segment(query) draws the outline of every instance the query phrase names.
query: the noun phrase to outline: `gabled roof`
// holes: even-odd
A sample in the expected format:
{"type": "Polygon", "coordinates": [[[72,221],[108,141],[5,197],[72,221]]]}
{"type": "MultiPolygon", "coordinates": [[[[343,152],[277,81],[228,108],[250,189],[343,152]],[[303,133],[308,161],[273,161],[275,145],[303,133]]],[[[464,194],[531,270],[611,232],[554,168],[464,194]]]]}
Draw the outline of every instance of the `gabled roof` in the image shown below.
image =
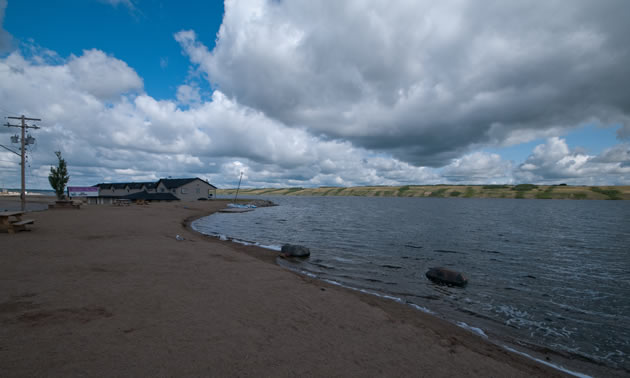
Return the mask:
{"type": "Polygon", "coordinates": [[[150,193],[143,191],[120,197],[121,198],[132,200],[147,200],[152,201],[150,200],[163,201],[179,201],[180,199],[170,193],[150,193]]]}
{"type": "Polygon", "coordinates": [[[171,189],[178,188],[191,182],[197,180],[202,181],[202,182],[207,184],[213,188],[216,189],[214,186],[206,181],[199,178],[184,178],[180,179],[160,179],[156,184],[156,186],[162,183],[167,189],[171,189]]]}
{"type": "Polygon", "coordinates": [[[142,189],[144,185],[145,189],[155,189],[161,182],[166,188],[171,189],[175,189],[194,181],[198,180],[206,184],[215,189],[217,189],[216,187],[206,181],[199,178],[183,178],[179,179],[161,179],[156,182],[141,182],[119,183],[100,183],[93,186],[102,189],[123,189],[127,188],[134,189],[142,189]]]}
{"type": "Polygon", "coordinates": [[[110,188],[119,189],[124,189],[128,187],[131,189],[142,189],[143,186],[149,189],[154,189],[158,184],[154,182],[129,182],[127,183],[100,183],[93,186],[93,187],[97,187],[101,189],[112,189],[110,188]]]}
{"type": "Polygon", "coordinates": [[[94,185],[95,187],[99,187],[99,189],[124,189],[132,183],[101,183],[99,184],[94,185]]]}
{"type": "Polygon", "coordinates": [[[128,183],[130,189],[142,189],[143,186],[149,189],[153,189],[156,185],[156,183],[154,182],[131,182],[133,183],[128,183]]]}

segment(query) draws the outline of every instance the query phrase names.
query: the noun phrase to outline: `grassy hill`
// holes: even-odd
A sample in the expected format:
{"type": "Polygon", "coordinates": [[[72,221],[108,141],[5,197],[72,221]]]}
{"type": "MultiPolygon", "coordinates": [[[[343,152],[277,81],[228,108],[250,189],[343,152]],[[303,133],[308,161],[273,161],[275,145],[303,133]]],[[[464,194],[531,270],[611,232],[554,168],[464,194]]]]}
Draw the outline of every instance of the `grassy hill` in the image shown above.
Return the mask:
{"type": "MultiPolygon", "coordinates": [[[[372,186],[350,187],[286,188],[240,189],[239,196],[256,195],[272,196],[277,195],[308,196],[358,196],[381,197],[417,197],[492,198],[543,199],[581,199],[608,200],[630,200],[630,186],[605,186],[597,187],[581,186],[521,184],[519,185],[414,185],[396,186],[372,186]]],[[[217,195],[234,195],[237,189],[218,189],[217,195]]]]}

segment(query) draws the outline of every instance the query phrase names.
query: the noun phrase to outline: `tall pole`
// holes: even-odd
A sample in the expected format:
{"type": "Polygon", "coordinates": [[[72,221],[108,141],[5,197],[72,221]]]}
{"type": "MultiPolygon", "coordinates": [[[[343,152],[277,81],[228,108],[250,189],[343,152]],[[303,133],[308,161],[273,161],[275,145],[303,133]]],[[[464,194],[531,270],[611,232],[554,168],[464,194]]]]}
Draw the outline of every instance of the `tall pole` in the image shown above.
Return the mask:
{"type": "Polygon", "coordinates": [[[242,171],[240,174],[239,182],[235,196],[234,202],[236,203],[237,198],[240,187],[241,182],[243,173],[242,171]]]}
{"type": "Polygon", "coordinates": [[[26,124],[25,120],[34,121],[41,121],[41,119],[33,118],[28,118],[23,115],[20,117],[6,117],[12,119],[21,119],[21,125],[12,125],[8,123],[4,126],[11,127],[21,127],[21,155],[21,192],[20,196],[21,202],[21,207],[22,211],[25,211],[26,207],[25,175],[25,147],[26,143],[25,138],[25,130],[28,128],[39,129],[39,126],[30,126],[26,124]]]}
{"type": "Polygon", "coordinates": [[[21,120],[21,192],[20,196],[21,202],[21,210],[25,212],[26,204],[25,181],[25,130],[26,128],[24,115],[22,115],[21,120]]]}

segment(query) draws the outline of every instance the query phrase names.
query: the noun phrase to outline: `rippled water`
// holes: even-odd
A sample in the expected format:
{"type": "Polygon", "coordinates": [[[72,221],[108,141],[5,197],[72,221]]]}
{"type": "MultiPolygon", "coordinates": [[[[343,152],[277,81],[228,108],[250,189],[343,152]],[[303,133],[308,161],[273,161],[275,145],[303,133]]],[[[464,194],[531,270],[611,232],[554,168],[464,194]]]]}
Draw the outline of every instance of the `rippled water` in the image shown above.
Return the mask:
{"type": "Polygon", "coordinates": [[[433,311],[450,320],[481,328],[491,337],[506,339],[533,347],[544,347],[583,356],[616,368],[630,369],[630,201],[573,201],[485,199],[324,197],[272,197],[278,206],[241,214],[215,214],[195,222],[192,226],[204,233],[258,243],[275,249],[286,242],[309,246],[312,254],[307,261],[292,263],[290,267],[348,286],[397,297],[408,303],[433,311]],[[437,285],[426,279],[425,272],[433,266],[443,266],[462,271],[469,277],[469,285],[463,289],[437,285]]]}

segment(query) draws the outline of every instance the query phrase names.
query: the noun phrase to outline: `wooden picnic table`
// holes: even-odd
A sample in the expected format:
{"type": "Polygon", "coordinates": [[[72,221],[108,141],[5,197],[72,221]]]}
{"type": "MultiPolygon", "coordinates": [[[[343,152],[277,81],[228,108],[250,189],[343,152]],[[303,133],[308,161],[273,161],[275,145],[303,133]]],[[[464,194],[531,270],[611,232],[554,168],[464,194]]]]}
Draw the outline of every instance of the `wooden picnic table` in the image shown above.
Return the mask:
{"type": "Polygon", "coordinates": [[[117,206],[129,206],[131,202],[129,199],[114,199],[113,202],[114,205],[117,206]]]}
{"type": "Polygon", "coordinates": [[[18,231],[26,230],[26,225],[34,223],[34,220],[27,219],[23,220],[22,215],[26,212],[22,211],[5,211],[0,213],[0,225],[7,230],[7,232],[12,234],[18,231]]]}

